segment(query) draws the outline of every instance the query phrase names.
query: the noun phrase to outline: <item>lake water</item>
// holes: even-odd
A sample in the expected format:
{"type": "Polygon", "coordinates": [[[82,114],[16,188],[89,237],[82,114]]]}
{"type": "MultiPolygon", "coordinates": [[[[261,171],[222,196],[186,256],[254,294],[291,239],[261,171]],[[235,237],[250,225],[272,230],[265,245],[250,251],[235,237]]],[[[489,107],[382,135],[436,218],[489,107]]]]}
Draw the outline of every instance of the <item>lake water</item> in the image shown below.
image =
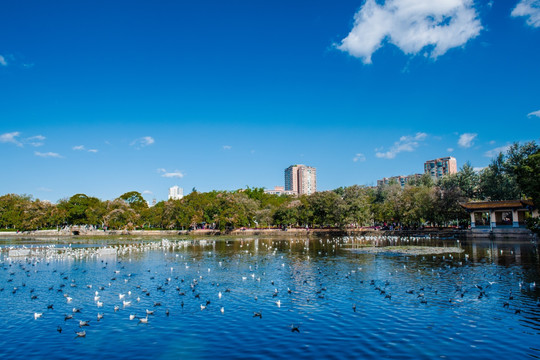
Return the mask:
{"type": "Polygon", "coordinates": [[[346,238],[219,238],[200,240],[171,238],[166,242],[124,238],[88,240],[46,240],[0,239],[0,358],[115,359],[204,359],[227,358],[250,359],[301,358],[482,359],[507,358],[540,358],[540,261],[537,243],[529,239],[492,241],[377,238],[362,239],[346,238]],[[461,248],[464,252],[419,255],[369,251],[361,246],[370,245],[417,245],[461,248]],[[66,247],[71,255],[50,255],[59,252],[50,250],[47,257],[10,258],[7,248],[54,245],[56,249],[66,247]],[[120,246],[118,256],[96,256],[96,247],[120,246]],[[86,337],[77,337],[76,333],[85,330],[86,337]],[[79,321],[89,321],[89,326],[80,326],[79,321]]]}

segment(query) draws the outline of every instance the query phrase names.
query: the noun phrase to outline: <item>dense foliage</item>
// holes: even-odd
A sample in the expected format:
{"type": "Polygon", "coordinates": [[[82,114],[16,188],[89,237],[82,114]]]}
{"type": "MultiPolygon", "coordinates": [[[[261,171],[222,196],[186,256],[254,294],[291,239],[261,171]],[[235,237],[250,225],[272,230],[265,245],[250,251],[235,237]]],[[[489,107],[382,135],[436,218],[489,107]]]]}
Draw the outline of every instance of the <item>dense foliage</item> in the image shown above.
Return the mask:
{"type": "Polygon", "coordinates": [[[113,229],[174,229],[213,228],[223,230],[245,227],[281,227],[285,226],[320,227],[400,226],[405,227],[467,225],[470,219],[459,203],[471,200],[496,200],[532,198],[536,205],[540,203],[540,149],[533,141],[523,145],[513,144],[505,154],[499,154],[488,167],[477,173],[469,163],[465,163],[458,173],[447,176],[435,184],[427,174],[403,188],[395,182],[376,188],[356,185],[297,197],[265,194],[262,188],[248,188],[235,191],[215,191],[202,193],[195,190],[180,200],[163,201],[150,208],[139,192],[133,191],[124,194],[113,200],[104,201],[84,194],[77,194],[53,204],[25,195],[8,194],[0,197],[0,228],[5,229],[30,230],[61,227],[69,225],[85,225],[113,229]]]}

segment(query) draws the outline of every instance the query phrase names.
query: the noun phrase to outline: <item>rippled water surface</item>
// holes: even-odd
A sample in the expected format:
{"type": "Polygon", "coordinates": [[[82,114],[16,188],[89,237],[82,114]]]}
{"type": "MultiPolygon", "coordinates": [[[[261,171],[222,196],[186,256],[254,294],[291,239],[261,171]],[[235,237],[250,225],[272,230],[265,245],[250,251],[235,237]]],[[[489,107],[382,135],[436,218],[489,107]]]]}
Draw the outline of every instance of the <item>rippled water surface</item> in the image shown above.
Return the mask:
{"type": "Polygon", "coordinates": [[[170,239],[166,242],[124,238],[101,240],[86,240],[69,245],[67,241],[0,239],[0,358],[113,358],[198,359],[231,358],[253,359],[302,358],[490,359],[497,358],[540,358],[540,353],[539,258],[538,245],[529,239],[491,241],[376,238],[290,238],[215,238],[203,240],[170,239]],[[462,248],[463,252],[422,255],[363,251],[365,245],[415,245],[462,248]],[[67,246],[68,252],[51,251],[31,258],[9,257],[8,247],[67,246]],[[121,246],[117,256],[95,255],[96,249],[108,245],[121,246]],[[79,321],[89,321],[89,326],[79,327],[79,321]],[[86,337],[75,337],[84,329],[86,337]],[[146,310],[155,312],[146,316],[146,310]],[[98,321],[98,312],[104,316],[98,321]]]}

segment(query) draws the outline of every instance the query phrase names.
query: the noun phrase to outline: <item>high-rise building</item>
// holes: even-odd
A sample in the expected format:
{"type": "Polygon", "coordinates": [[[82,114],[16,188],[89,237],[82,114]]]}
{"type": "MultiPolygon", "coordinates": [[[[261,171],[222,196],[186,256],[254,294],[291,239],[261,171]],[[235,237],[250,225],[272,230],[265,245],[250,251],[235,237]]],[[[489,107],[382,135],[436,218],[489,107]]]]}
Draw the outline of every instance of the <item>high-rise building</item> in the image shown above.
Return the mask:
{"type": "Polygon", "coordinates": [[[285,169],[285,191],[292,191],[300,195],[305,194],[309,195],[316,192],[316,168],[300,164],[298,165],[292,165],[285,169]]]}
{"type": "Polygon", "coordinates": [[[424,172],[429,175],[433,180],[437,180],[447,175],[453,174],[457,174],[457,163],[455,157],[445,157],[427,161],[426,161],[424,165],[424,172]]]}
{"type": "Polygon", "coordinates": [[[174,187],[169,188],[169,192],[168,199],[171,200],[179,200],[183,198],[183,188],[181,188],[177,186],[172,186],[174,187]]]}

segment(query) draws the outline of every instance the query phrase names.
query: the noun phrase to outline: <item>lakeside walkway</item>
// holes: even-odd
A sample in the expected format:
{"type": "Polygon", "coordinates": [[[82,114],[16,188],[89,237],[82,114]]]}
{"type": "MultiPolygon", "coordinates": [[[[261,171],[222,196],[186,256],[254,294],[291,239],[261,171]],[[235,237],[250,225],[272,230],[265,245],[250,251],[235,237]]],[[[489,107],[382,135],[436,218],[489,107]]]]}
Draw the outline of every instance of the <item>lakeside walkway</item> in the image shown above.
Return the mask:
{"type": "Polygon", "coordinates": [[[446,237],[452,237],[467,236],[468,230],[448,229],[440,229],[432,228],[420,230],[379,230],[368,228],[345,229],[331,228],[320,229],[290,228],[286,230],[272,228],[270,229],[257,229],[249,228],[232,230],[223,232],[219,230],[206,229],[188,230],[87,230],[83,228],[74,228],[70,229],[26,231],[0,231],[0,238],[7,237],[80,237],[134,236],[149,237],[184,236],[284,236],[299,237],[327,235],[344,236],[358,236],[385,235],[393,236],[446,237]]]}

